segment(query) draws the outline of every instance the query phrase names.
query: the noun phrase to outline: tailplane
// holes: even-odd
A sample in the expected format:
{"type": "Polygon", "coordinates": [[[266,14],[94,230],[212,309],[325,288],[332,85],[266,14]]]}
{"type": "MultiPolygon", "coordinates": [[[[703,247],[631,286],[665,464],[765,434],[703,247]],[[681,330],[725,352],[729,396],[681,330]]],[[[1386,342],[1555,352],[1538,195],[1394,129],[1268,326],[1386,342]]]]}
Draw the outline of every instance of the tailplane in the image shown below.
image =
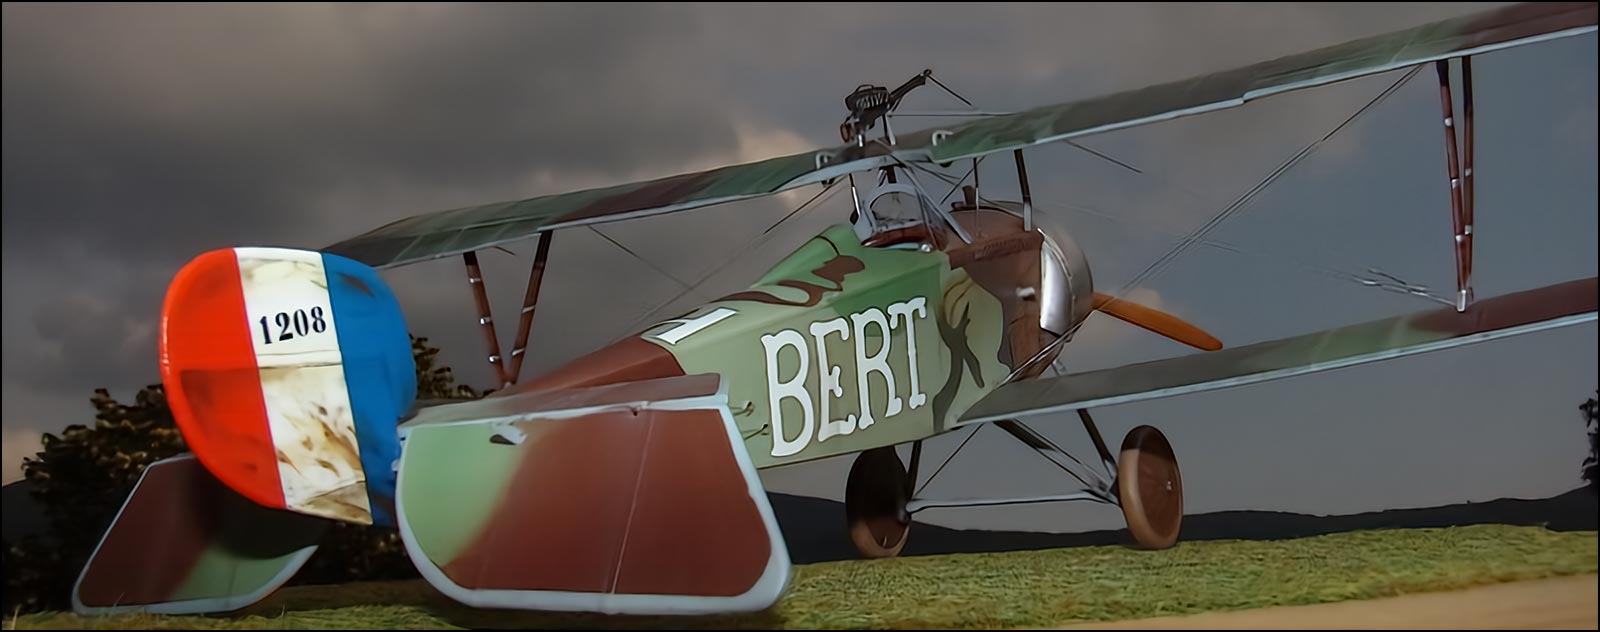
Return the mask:
{"type": "Polygon", "coordinates": [[[308,516],[261,507],[224,487],[189,453],[149,465],[82,571],[71,593],[74,611],[86,615],[137,612],[183,614],[230,611],[256,603],[287,582],[313,554],[330,523],[308,516]]]}

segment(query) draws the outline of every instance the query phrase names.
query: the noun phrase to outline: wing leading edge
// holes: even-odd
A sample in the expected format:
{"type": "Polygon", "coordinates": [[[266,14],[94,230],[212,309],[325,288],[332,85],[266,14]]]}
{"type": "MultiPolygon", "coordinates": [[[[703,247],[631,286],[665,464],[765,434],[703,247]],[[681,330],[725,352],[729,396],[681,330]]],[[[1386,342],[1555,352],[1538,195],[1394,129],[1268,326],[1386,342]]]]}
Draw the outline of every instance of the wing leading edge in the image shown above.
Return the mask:
{"type": "Polygon", "coordinates": [[[1481,12],[1254,64],[1249,66],[1125,92],[974,121],[955,128],[932,147],[930,157],[937,162],[945,162],[1235,107],[1256,99],[1444,59],[1482,53],[1596,31],[1597,3],[1576,3],[1527,3],[1481,12]]]}
{"type": "Polygon", "coordinates": [[[1479,53],[1592,32],[1597,28],[1596,3],[1527,3],[1455,18],[1200,77],[974,121],[946,129],[929,129],[900,136],[892,150],[877,144],[840,146],[654,180],[429,213],[403,219],[322,249],[379,268],[393,267],[462,253],[530,237],[544,230],[675,212],[770,195],[898,161],[910,163],[941,163],[1238,106],[1251,100],[1447,58],[1479,53]]]}
{"type": "Polygon", "coordinates": [[[1069,411],[1234,387],[1462,346],[1596,320],[1597,278],[1588,278],[1501,296],[1479,302],[1463,314],[1451,307],[1411,314],[1231,349],[1004,385],[971,408],[956,425],[997,421],[1031,415],[1069,411]]]}

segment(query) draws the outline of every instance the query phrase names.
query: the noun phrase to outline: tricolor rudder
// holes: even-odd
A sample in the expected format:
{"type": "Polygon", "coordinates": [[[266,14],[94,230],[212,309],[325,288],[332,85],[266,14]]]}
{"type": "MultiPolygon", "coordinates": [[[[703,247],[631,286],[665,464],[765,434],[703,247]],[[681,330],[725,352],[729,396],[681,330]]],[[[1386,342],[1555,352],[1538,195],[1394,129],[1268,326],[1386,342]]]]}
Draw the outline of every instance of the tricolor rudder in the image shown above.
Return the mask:
{"type": "Polygon", "coordinates": [[[171,283],[163,310],[160,366],[173,414],[189,447],[212,474],[238,492],[262,505],[358,523],[394,525],[395,464],[401,451],[395,426],[416,397],[416,382],[408,332],[395,297],[372,268],[342,257],[310,251],[269,248],[235,248],[210,251],[188,263],[171,283]]]}

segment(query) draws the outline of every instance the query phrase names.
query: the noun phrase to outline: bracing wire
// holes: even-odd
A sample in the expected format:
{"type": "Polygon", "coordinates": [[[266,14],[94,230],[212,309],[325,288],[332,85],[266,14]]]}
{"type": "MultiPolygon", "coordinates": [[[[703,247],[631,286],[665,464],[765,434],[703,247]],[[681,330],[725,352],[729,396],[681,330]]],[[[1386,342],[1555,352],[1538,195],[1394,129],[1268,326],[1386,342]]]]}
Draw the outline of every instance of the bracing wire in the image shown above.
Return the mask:
{"type": "MultiPolygon", "coordinates": [[[[1262,258],[1291,264],[1308,271],[1334,279],[1383,290],[1412,296],[1447,305],[1455,305],[1449,299],[1430,293],[1427,287],[1410,283],[1392,274],[1377,268],[1367,268],[1366,273],[1374,276],[1366,276],[1336,267],[1313,262],[1282,252],[1248,248],[1229,242],[1207,237],[1196,240],[1196,244],[1239,255],[1262,258]]],[[[1042,203],[1035,201],[1035,209],[1047,212],[1058,210],[1072,211],[1092,216],[1125,226],[1160,233],[1173,238],[1183,237],[1179,231],[1145,222],[1135,221],[1123,216],[1078,203],[1042,203]]]]}
{"type": "Polygon", "coordinates": [[[947,456],[938,468],[926,479],[922,483],[913,494],[914,497],[919,495],[948,464],[975,435],[981,428],[988,424],[976,424],[973,429],[951,454],[947,456]]]}
{"type": "Polygon", "coordinates": [[[633,258],[643,263],[660,274],[675,282],[681,287],[685,288],[687,293],[693,293],[695,287],[679,278],[655,263],[647,259],[600,230],[593,224],[585,226],[590,230],[633,258]]]}
{"type": "MultiPolygon", "coordinates": [[[[1279,178],[1360,117],[1405,85],[1422,67],[1417,65],[1333,129],[1292,156],[1205,223],[1188,234],[1179,236],[1166,229],[1156,229],[1180,238],[1174,247],[1148,266],[1112,296],[1120,298],[1166,269],[1181,254],[1193,245],[1200,244],[1239,254],[1265,256],[1279,258],[1311,271],[1364,286],[1407,295],[1442,304],[1455,305],[1449,299],[1432,294],[1427,287],[1410,283],[1381,270],[1368,268],[1366,276],[1309,262],[1280,253],[1252,252],[1233,244],[1209,239],[1204,236],[1235,214],[1279,178]]],[[[1076,143],[1068,143],[1097,157],[1139,174],[1150,175],[1126,162],[1076,143]]],[[[1064,208],[1119,222],[1126,222],[1125,218],[1080,205],[1068,205],[1064,208]]],[[[966,177],[956,180],[945,174],[917,165],[923,171],[957,187],[966,177]]],[[[1055,205],[1036,203],[1036,208],[1050,208],[1055,205]]],[[[1153,228],[1145,224],[1141,228],[1153,228]]]]}
{"type": "Polygon", "coordinates": [[[1389,97],[1418,73],[1422,66],[1418,65],[1406,73],[1364,106],[1320,138],[1312,142],[1295,154],[1203,224],[1182,239],[1170,250],[1147,267],[1122,287],[1115,295],[1119,298],[1166,269],[1175,259],[1208,233],[1230,218],[1280,177],[1318,149],[1326,142],[1376,105],[1389,97]]]}
{"type": "MultiPolygon", "coordinates": [[[[716,268],[692,284],[679,283],[686,288],[684,294],[692,294],[702,285],[719,274],[734,262],[739,260],[759,245],[766,242],[777,227],[828,199],[841,190],[838,185],[842,181],[836,180],[826,186],[822,190],[775,222],[738,252],[724,261],[716,268]]],[[[623,329],[617,340],[634,334],[639,326],[660,315],[659,312],[683,296],[683,294],[673,294],[664,301],[654,306],[623,329]]]]}

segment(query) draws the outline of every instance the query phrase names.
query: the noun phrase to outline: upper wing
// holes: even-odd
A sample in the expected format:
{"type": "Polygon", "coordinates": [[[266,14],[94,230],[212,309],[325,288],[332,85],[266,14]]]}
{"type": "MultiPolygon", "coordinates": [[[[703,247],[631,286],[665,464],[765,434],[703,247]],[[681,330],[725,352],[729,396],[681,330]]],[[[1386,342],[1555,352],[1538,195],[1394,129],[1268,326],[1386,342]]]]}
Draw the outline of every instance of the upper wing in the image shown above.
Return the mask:
{"type": "Polygon", "coordinates": [[[1452,57],[1469,55],[1595,31],[1597,20],[1597,3],[1527,3],[1455,18],[1213,74],[1075,102],[1042,107],[1018,113],[975,121],[954,129],[931,148],[931,159],[944,162],[1239,106],[1251,100],[1452,57]]]}
{"type": "Polygon", "coordinates": [[[1596,320],[1597,279],[1588,278],[1483,300],[1462,314],[1452,307],[1391,318],[1237,348],[1005,385],[974,405],[957,424],[985,422],[1124,403],[1238,386],[1483,342],[1490,340],[1596,320]]]}
{"type": "Polygon", "coordinates": [[[436,212],[410,217],[326,247],[323,251],[351,258],[379,269],[463,253],[532,236],[543,230],[667,213],[774,194],[865,168],[866,164],[830,165],[832,153],[820,150],[654,180],[436,212]]]}
{"type": "Polygon", "coordinates": [[[1595,31],[1596,3],[1528,3],[1461,17],[1196,78],[971,122],[948,129],[931,129],[900,136],[892,150],[876,144],[836,147],[648,181],[437,212],[406,218],[323,249],[381,269],[466,252],[532,236],[543,230],[674,212],[768,195],[898,161],[909,163],[946,162],[1242,105],[1250,100],[1455,56],[1467,55],[1595,31]]]}

